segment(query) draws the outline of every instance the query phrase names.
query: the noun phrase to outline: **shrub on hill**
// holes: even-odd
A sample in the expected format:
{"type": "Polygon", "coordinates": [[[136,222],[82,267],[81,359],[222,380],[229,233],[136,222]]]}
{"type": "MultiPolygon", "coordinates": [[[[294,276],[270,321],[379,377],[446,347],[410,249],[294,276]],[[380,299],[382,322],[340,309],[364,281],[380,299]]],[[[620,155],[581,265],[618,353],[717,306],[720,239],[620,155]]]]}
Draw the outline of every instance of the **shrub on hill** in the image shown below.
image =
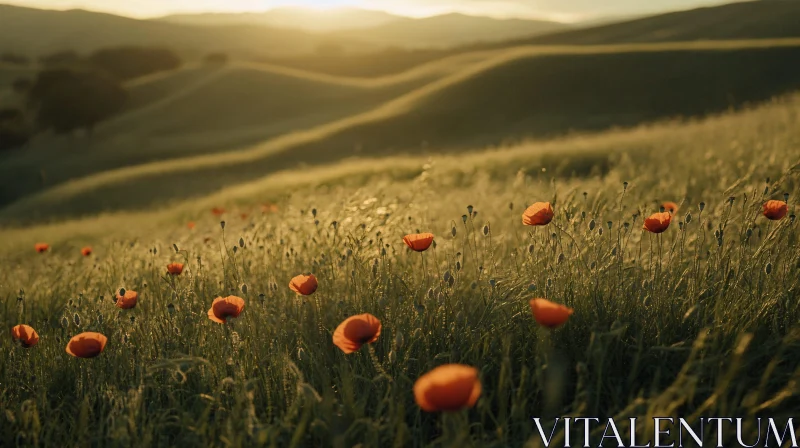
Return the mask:
{"type": "Polygon", "coordinates": [[[96,124],[120,111],[129,96],[118,80],[97,71],[92,71],[69,69],[50,69],[39,73],[28,94],[28,101],[36,115],[36,123],[40,129],[51,130],[59,133],[70,132],[81,128],[91,131],[96,124]]]}
{"type": "Polygon", "coordinates": [[[32,130],[22,110],[10,108],[0,109],[0,151],[16,148],[22,146],[29,140],[32,135],[32,130]]]}
{"type": "Polygon", "coordinates": [[[103,70],[121,80],[127,80],[162,71],[170,70],[180,67],[182,62],[178,56],[171,50],[160,48],[128,47],[118,47],[98,50],[88,57],[87,62],[92,66],[103,70]]]}
{"type": "Polygon", "coordinates": [[[16,65],[20,65],[24,66],[30,64],[30,59],[26,56],[13,53],[5,52],[7,53],[0,54],[0,62],[16,65]]]}

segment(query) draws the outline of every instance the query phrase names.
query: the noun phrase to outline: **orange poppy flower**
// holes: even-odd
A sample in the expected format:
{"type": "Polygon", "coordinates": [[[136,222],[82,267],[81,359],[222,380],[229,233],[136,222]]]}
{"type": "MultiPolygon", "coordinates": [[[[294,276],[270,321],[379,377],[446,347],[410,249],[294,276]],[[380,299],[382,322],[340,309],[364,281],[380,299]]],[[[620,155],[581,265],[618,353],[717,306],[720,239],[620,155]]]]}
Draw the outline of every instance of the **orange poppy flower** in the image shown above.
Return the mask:
{"type": "Polygon", "coordinates": [[[138,300],[138,293],[134,291],[126,290],[124,296],[119,294],[117,291],[116,298],[116,306],[122,309],[130,309],[134,308],[137,304],[138,300]]]}
{"type": "Polygon", "coordinates": [[[522,215],[522,224],[529,226],[543,226],[549,224],[552,220],[554,216],[554,212],[550,203],[548,202],[537,202],[528,207],[522,215]]]}
{"type": "Polygon", "coordinates": [[[245,303],[242,298],[235,296],[229,296],[224,298],[220,297],[217,298],[213,301],[212,306],[207,313],[210,320],[219,323],[225,323],[228,317],[237,318],[241,314],[244,309],[245,303]]]}
{"type": "Polygon", "coordinates": [[[376,342],[381,332],[381,322],[373,315],[367,313],[350,317],[343,321],[336,329],[333,334],[333,343],[342,350],[345,354],[349,354],[359,350],[364,344],[376,342]]]}
{"type": "Polygon", "coordinates": [[[574,309],[540,298],[534,298],[529,302],[535,320],[541,325],[551,328],[555,328],[564,324],[574,312],[574,309]]]}
{"type": "Polygon", "coordinates": [[[659,212],[661,213],[656,213],[645,219],[644,223],[643,228],[653,233],[659,234],[667,230],[670,224],[671,220],[672,214],[668,212],[659,212]]]}
{"type": "Polygon", "coordinates": [[[218,216],[220,216],[224,214],[225,213],[225,209],[218,207],[214,207],[211,211],[213,215],[218,216]]]}
{"type": "Polygon", "coordinates": [[[85,257],[87,257],[91,255],[93,251],[91,247],[88,246],[81,249],[81,254],[85,257]]]}
{"type": "Polygon", "coordinates": [[[167,265],[167,270],[169,274],[175,276],[180,275],[183,271],[184,267],[184,263],[171,263],[167,265]]]}
{"type": "Polygon", "coordinates": [[[197,226],[196,225],[194,222],[188,222],[187,225],[188,229],[192,230],[193,229],[197,226]]]}
{"type": "Polygon", "coordinates": [[[307,275],[300,275],[296,276],[290,281],[289,285],[290,289],[299,294],[304,295],[311,295],[316,291],[318,287],[318,283],[316,278],[313,274],[307,275]]]}
{"type": "Polygon", "coordinates": [[[274,213],[278,211],[278,208],[276,204],[268,203],[267,204],[263,204],[261,207],[262,213],[274,213]]]}
{"type": "Polygon", "coordinates": [[[428,249],[433,242],[434,236],[432,233],[422,233],[418,234],[411,234],[404,236],[403,240],[406,245],[413,250],[417,252],[422,252],[428,249]]]}
{"type": "Polygon", "coordinates": [[[45,243],[36,243],[34,247],[37,253],[42,253],[48,250],[49,249],[49,245],[45,243]]]}
{"type": "Polygon", "coordinates": [[[248,213],[241,213],[240,216],[242,220],[246,220],[248,217],[249,216],[248,213]]]}
{"type": "Polygon", "coordinates": [[[20,342],[23,347],[27,348],[31,347],[35,345],[39,342],[39,336],[37,332],[31,327],[27,325],[18,325],[12,328],[12,338],[20,342]]]}
{"type": "Polygon", "coordinates": [[[85,332],[73,337],[68,343],[66,347],[66,352],[73,356],[81,358],[92,358],[98,356],[105,348],[107,341],[106,336],[95,332],[85,332]]]}
{"type": "Polygon", "coordinates": [[[674,202],[670,201],[666,201],[661,204],[661,206],[665,211],[674,214],[678,212],[679,206],[674,202]]]}
{"type": "Polygon", "coordinates": [[[788,211],[788,206],[786,202],[775,200],[771,200],[766,202],[763,206],[763,212],[764,216],[771,220],[779,220],[783,218],[787,215],[788,211]]]}
{"type": "Polygon", "coordinates": [[[416,381],[413,389],[416,402],[421,409],[427,412],[448,411],[456,411],[474,406],[481,394],[482,388],[476,368],[470,366],[458,364],[447,364],[436,368],[425,374],[416,381]]]}

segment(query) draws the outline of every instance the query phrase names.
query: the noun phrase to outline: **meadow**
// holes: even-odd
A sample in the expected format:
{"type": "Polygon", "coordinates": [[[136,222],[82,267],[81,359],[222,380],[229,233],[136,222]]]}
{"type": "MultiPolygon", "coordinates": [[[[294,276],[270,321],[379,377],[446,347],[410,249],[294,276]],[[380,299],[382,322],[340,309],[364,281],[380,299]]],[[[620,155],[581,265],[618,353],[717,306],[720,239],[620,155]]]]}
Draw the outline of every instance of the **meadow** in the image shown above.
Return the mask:
{"type": "MultiPolygon", "coordinates": [[[[125,211],[1,231],[0,320],[6,328],[27,323],[39,332],[39,344],[26,349],[8,337],[0,339],[4,360],[0,367],[0,446],[540,446],[532,418],[579,417],[725,416],[790,418],[800,405],[800,334],[798,224],[794,215],[800,175],[799,97],[790,96],[747,110],[689,122],[672,122],[453,155],[392,156],[282,172],[163,208],[125,211]],[[476,367],[483,390],[474,407],[454,412],[424,412],[414,399],[413,384],[427,371],[450,362],[476,367]],[[345,318],[369,312],[382,322],[379,338],[348,355],[332,343],[332,333],[345,318]],[[542,297],[575,310],[563,325],[551,329],[538,324],[528,302],[542,297]],[[70,338],[88,330],[108,337],[104,351],[94,359],[74,358],[64,351],[70,338]],[[206,316],[216,297],[241,296],[245,310],[223,325],[206,316]],[[664,234],[644,231],[643,222],[667,200],[679,206],[664,234]],[[528,204],[550,201],[556,217],[545,226],[524,226],[521,217],[528,204]],[[293,276],[313,272],[320,285],[313,295],[298,295],[287,286],[293,276]],[[407,249],[404,235],[432,231],[435,243],[422,254],[407,249]],[[761,214],[767,200],[789,202],[785,218],[771,221],[761,214]],[[114,299],[120,288],[140,294],[135,309],[116,308],[114,299]],[[167,275],[168,263],[185,263],[181,275],[167,275]],[[44,253],[33,251],[37,241],[51,245],[44,253]],[[82,256],[82,247],[92,246],[92,255],[82,256]]],[[[755,428],[746,422],[745,435],[755,440],[755,428]]],[[[710,427],[704,437],[715,440],[710,427]]]]}

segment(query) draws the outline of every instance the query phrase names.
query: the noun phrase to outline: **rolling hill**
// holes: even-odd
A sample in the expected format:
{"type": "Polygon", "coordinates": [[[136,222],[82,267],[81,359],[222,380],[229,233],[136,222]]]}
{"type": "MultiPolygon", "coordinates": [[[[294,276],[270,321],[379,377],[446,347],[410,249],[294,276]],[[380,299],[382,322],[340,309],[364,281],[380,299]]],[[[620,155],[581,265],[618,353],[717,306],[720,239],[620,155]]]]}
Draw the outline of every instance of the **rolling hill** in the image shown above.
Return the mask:
{"type": "Polygon", "coordinates": [[[367,54],[324,57],[290,57],[270,58],[269,62],[297,68],[347,76],[374,76],[404,70],[409,67],[457,53],[480,50],[504,48],[516,45],[584,45],[711,40],[789,38],[800,37],[800,2],[796,0],[771,0],[767,1],[751,1],[675,12],[586,28],[579,28],[527,38],[495,43],[485,43],[438,51],[429,50],[380,52],[367,54]]]}
{"type": "MultiPolygon", "coordinates": [[[[135,209],[211,193],[217,189],[302,165],[321,165],[352,157],[380,157],[399,154],[420,154],[450,152],[532,138],[546,138],[578,131],[594,131],[678,117],[702,116],[758,102],[800,88],[800,80],[793,76],[800,68],[800,40],[777,40],[555,47],[519,47],[485,54],[483,59],[456,72],[423,85],[368,110],[275,136],[245,148],[172,159],[108,170],[90,166],[75,170],[94,170],[97,174],[67,182],[8,206],[2,213],[3,219],[81,215],[108,209],[135,209]]],[[[29,159],[14,164],[2,163],[16,174],[15,182],[2,184],[5,196],[35,191],[38,178],[23,180],[22,171],[38,166],[29,159]]],[[[197,121],[197,128],[185,127],[181,133],[187,137],[203,131],[208,122],[185,119],[183,125],[197,121]]],[[[75,176],[72,168],[56,170],[51,186],[75,176]]],[[[115,160],[115,143],[112,139],[102,146],[110,162],[115,160]]]]}
{"type": "Polygon", "coordinates": [[[189,25],[214,26],[243,25],[255,25],[300,30],[318,33],[369,28],[375,27],[391,23],[404,22],[413,20],[407,17],[390,14],[382,11],[353,8],[340,8],[323,11],[296,7],[282,7],[259,13],[224,13],[180,14],[172,15],[156,19],[160,21],[189,25]]]}
{"type": "Polygon", "coordinates": [[[258,25],[243,25],[212,27],[191,26],[148,20],[139,20],[112,15],[81,10],[56,11],[0,5],[0,52],[10,51],[31,56],[38,56],[64,50],[73,50],[83,54],[100,48],[125,45],[152,46],[168,46],[178,52],[191,56],[201,56],[211,52],[222,51],[245,57],[288,54],[313,53],[322,45],[336,44],[349,51],[363,51],[377,49],[373,44],[345,39],[335,39],[329,36],[323,37],[297,30],[276,29],[258,25]]]}

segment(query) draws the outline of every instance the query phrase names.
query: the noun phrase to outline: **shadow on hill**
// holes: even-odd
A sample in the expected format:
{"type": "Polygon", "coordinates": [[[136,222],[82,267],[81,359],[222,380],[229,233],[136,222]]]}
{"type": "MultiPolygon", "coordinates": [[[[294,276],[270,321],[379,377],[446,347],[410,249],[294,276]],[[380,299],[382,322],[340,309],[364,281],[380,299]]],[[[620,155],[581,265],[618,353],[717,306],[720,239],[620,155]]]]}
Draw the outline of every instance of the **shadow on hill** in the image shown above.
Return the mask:
{"type": "Polygon", "coordinates": [[[224,187],[258,178],[279,170],[324,164],[351,157],[379,157],[392,154],[423,154],[449,151],[454,152],[502,143],[510,139],[543,138],[575,132],[597,131],[620,126],[626,127],[661,119],[702,116],[762,101],[800,88],[800,47],[750,50],[710,51],[674,51],[651,53],[545,56],[515,60],[423,98],[408,112],[379,121],[347,128],[318,141],[287,148],[273,155],[245,163],[140,177],[133,182],[108,185],[61,200],[31,214],[41,218],[76,216],[106,210],[145,208],[187,198],[206,195],[224,187]]]}

